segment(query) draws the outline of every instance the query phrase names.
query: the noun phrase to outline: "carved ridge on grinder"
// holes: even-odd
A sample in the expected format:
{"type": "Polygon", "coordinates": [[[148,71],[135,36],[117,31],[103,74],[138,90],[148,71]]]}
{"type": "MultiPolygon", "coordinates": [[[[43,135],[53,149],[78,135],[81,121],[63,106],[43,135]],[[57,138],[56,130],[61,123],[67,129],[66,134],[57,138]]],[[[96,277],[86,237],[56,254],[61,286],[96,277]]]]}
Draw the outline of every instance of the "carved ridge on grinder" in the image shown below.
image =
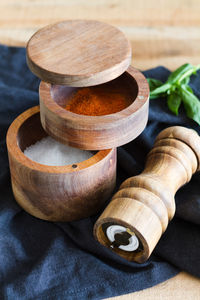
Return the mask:
{"type": "MultiPolygon", "coordinates": [[[[147,156],[147,159],[144,170],[140,175],[129,178],[122,183],[118,191],[114,196],[95,224],[94,229],[94,236],[99,242],[127,260],[143,263],[148,259],[164,231],[167,227],[169,221],[173,218],[175,211],[175,201],[174,196],[178,189],[189,181],[194,173],[200,170],[200,137],[194,130],[179,126],[173,126],[162,131],[157,137],[155,141],[154,146],[147,156]],[[111,242],[107,236],[105,230],[103,233],[102,226],[111,222],[117,226],[122,226],[123,230],[115,235],[118,240],[111,242]],[[130,236],[122,231],[135,234],[141,246],[133,251],[120,249],[120,240],[128,246],[128,242],[130,243],[130,236]]],[[[126,249],[126,246],[121,248],[126,249]]]]}

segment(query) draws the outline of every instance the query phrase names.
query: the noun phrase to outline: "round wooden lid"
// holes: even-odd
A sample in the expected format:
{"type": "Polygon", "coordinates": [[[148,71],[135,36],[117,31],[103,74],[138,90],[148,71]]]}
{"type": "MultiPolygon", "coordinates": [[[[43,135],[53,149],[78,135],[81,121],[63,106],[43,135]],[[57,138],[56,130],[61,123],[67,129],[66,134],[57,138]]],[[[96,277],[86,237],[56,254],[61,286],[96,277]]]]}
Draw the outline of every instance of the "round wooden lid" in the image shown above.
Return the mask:
{"type": "Polygon", "coordinates": [[[27,62],[30,69],[37,76],[44,81],[56,84],[72,86],[78,87],[95,85],[107,82],[118,77],[127,69],[130,64],[131,58],[131,47],[129,42],[121,31],[110,25],[98,21],[88,20],[70,20],[44,27],[35,33],[28,42],[27,47],[27,62]]]}

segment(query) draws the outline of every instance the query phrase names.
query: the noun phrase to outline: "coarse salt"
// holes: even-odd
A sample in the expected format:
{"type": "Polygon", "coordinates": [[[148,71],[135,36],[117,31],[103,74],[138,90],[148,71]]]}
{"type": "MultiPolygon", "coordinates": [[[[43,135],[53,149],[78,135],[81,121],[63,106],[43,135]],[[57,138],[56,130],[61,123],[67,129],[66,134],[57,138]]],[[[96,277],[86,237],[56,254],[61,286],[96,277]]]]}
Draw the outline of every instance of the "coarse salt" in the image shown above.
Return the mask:
{"type": "Polygon", "coordinates": [[[73,164],[81,162],[88,159],[93,156],[92,152],[75,148],[71,147],[67,145],[64,145],[58,142],[49,136],[38,141],[34,144],[30,146],[25,149],[24,153],[27,157],[36,162],[44,165],[53,166],[61,166],[73,164]]]}

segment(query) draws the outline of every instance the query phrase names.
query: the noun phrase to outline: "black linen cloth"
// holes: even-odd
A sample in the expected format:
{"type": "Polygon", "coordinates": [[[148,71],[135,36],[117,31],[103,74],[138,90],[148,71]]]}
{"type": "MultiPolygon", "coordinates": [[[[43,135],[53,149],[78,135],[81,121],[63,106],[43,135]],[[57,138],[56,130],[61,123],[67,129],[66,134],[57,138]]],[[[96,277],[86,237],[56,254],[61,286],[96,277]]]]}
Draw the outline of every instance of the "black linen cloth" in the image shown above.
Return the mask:
{"type": "MultiPolygon", "coordinates": [[[[99,299],[128,293],[153,286],[177,274],[181,269],[200,277],[200,174],[194,175],[191,182],[178,191],[176,197],[177,208],[176,215],[158,244],[150,258],[146,263],[140,265],[136,263],[127,261],[99,244],[93,237],[93,226],[98,216],[67,223],[53,223],[36,219],[21,209],[15,201],[11,190],[9,169],[5,139],[7,130],[10,124],[20,113],[33,106],[38,104],[38,92],[39,80],[28,70],[25,59],[25,48],[8,47],[1,45],[0,50],[0,185],[0,299],[38,299],[99,299]]],[[[178,118],[168,111],[165,99],[150,100],[150,109],[148,126],[142,134],[134,141],[118,149],[118,174],[117,178],[118,186],[125,179],[142,171],[146,156],[152,145],[157,134],[163,129],[172,125],[181,125],[193,128],[200,133],[199,126],[185,117],[182,112],[178,118]]],[[[147,76],[165,80],[170,72],[162,66],[143,73],[147,76]]],[[[192,77],[191,86],[200,99],[200,75],[192,77]]]]}

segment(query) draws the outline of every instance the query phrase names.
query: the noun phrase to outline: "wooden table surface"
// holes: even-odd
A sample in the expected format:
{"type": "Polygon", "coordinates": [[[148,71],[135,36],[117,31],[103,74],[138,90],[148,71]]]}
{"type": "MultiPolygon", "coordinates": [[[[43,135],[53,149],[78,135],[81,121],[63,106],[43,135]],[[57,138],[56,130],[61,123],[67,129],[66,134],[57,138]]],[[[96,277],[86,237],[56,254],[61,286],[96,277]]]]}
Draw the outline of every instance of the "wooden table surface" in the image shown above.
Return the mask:
{"type": "MultiPolygon", "coordinates": [[[[112,24],[120,28],[126,35],[132,43],[133,55],[133,59],[132,64],[139,69],[143,70],[160,65],[164,65],[170,69],[174,69],[184,63],[189,62],[195,64],[200,63],[200,0],[0,0],[0,43],[15,46],[24,46],[31,35],[39,28],[48,24],[67,19],[94,19],[112,24]]],[[[200,299],[200,280],[188,274],[182,272],[168,281],[167,281],[149,289],[110,299],[126,300],[135,300],[144,299],[151,300],[194,299],[196,300],[200,299]]]]}

